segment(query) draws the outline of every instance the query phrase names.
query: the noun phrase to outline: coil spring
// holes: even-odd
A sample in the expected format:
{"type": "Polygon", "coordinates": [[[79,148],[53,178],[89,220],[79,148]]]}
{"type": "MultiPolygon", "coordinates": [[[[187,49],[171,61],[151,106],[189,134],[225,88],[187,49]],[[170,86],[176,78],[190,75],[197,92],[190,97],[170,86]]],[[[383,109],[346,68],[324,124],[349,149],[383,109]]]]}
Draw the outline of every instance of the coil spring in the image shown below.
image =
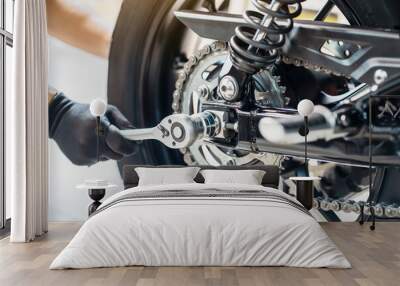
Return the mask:
{"type": "Polygon", "coordinates": [[[274,64],[278,57],[278,48],[281,48],[285,43],[285,35],[290,32],[293,26],[293,19],[301,14],[302,9],[301,2],[306,0],[250,0],[257,10],[246,10],[243,15],[247,25],[237,26],[235,30],[235,35],[231,38],[229,43],[231,60],[235,67],[247,73],[252,74],[256,73],[262,68],[268,67],[274,64]],[[289,11],[289,5],[295,10],[289,11]],[[279,19],[279,24],[275,21],[279,19]]]}

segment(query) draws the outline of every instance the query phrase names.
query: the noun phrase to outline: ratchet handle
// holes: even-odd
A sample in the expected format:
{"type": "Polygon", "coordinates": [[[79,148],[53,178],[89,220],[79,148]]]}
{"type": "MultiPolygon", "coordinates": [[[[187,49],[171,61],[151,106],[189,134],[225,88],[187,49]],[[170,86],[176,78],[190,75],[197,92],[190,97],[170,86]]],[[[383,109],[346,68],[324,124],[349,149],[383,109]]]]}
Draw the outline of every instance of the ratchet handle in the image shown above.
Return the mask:
{"type": "MultiPolygon", "coordinates": [[[[175,114],[165,117],[156,127],[150,128],[142,128],[136,129],[120,130],[120,134],[126,139],[134,141],[139,141],[153,139],[161,142],[168,147],[176,149],[188,147],[194,143],[197,140],[207,136],[212,137],[218,134],[221,129],[221,124],[219,118],[212,112],[205,111],[203,112],[191,115],[181,114],[175,114]]],[[[97,130],[99,130],[100,117],[104,115],[108,106],[102,99],[96,99],[91,102],[90,107],[91,114],[97,118],[97,130]]]]}
{"type": "Polygon", "coordinates": [[[121,135],[127,139],[134,141],[138,141],[152,139],[156,139],[156,135],[155,132],[156,132],[155,128],[141,128],[137,129],[132,129],[124,130],[120,130],[121,135]]]}

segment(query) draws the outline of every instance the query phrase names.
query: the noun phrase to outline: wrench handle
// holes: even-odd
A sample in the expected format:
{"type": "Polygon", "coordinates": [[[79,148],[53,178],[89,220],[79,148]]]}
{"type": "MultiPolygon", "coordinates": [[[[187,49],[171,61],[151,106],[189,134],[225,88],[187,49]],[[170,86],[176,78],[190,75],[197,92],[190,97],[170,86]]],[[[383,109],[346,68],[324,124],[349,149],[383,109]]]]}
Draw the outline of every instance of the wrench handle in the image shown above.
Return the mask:
{"type": "Polygon", "coordinates": [[[154,128],[129,129],[127,130],[121,130],[120,132],[126,139],[134,141],[144,140],[151,139],[159,140],[158,136],[156,135],[157,127],[153,127],[154,128]]]}

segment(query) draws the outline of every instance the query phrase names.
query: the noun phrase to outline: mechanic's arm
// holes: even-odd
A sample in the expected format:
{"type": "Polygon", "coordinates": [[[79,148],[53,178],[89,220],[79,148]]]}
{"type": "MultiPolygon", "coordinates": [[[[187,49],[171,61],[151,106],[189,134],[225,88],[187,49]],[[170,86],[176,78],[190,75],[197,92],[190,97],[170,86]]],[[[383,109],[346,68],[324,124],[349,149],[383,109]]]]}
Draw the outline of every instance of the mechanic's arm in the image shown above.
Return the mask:
{"type": "Polygon", "coordinates": [[[101,117],[100,122],[104,135],[98,137],[96,130],[96,119],[90,112],[89,104],[78,103],[68,98],[61,92],[49,88],[49,137],[55,141],[63,152],[71,162],[77,165],[91,165],[97,163],[98,159],[102,161],[110,159],[115,160],[119,160],[127,156],[134,154],[137,149],[137,142],[128,140],[123,137],[120,132],[121,129],[130,129],[134,127],[115,106],[108,105],[105,115],[101,117]],[[99,137],[99,147],[97,151],[97,141],[99,137]]]}
{"type": "Polygon", "coordinates": [[[75,9],[71,6],[66,4],[63,0],[46,0],[47,12],[48,33],[53,36],[73,46],[101,57],[107,58],[109,51],[111,39],[111,34],[101,29],[90,19],[89,15],[75,9]]]}

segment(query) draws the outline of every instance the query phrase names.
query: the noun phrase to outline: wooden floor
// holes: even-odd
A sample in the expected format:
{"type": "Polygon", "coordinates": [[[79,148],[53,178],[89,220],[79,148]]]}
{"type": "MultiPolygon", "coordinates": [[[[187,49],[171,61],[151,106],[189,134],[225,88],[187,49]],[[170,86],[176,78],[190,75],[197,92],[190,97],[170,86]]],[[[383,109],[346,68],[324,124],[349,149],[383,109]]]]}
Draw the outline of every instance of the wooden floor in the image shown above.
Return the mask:
{"type": "Polygon", "coordinates": [[[168,286],[191,285],[222,285],[231,286],[240,285],[247,286],[276,285],[347,285],[380,285],[385,286],[400,285],[400,223],[390,222],[385,223],[381,222],[377,226],[377,230],[373,232],[369,231],[368,225],[360,226],[354,223],[323,223],[323,227],[338,246],[345,254],[352,264],[353,268],[348,270],[330,269],[311,269],[276,267],[134,267],[80,270],[48,270],[48,266],[54,258],[62,249],[72,237],[79,227],[79,223],[56,223],[50,224],[50,230],[47,235],[32,243],[26,244],[10,244],[7,239],[0,241],[0,286],[35,285],[66,285],[70,286],[81,285],[130,285],[143,286],[164,285],[168,286]]]}

